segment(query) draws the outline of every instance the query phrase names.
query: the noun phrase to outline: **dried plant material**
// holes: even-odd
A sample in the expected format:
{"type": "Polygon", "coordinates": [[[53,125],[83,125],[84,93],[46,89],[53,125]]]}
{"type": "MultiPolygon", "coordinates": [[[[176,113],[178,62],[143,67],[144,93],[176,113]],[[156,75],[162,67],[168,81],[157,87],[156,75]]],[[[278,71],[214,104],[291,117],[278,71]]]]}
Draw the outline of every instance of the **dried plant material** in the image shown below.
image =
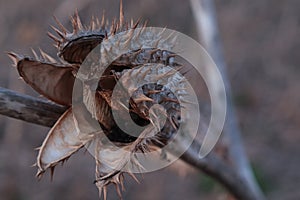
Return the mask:
{"type": "Polygon", "coordinates": [[[39,153],[37,159],[38,172],[37,175],[39,177],[48,169],[54,170],[54,168],[58,163],[62,162],[62,163],[66,160],[73,154],[83,147],[86,143],[92,139],[92,137],[85,137],[78,132],[71,108],[69,108],[60,118],[49,132],[42,145],[39,149],[39,153]]]}
{"type": "Polygon", "coordinates": [[[188,101],[186,89],[187,82],[178,72],[182,66],[175,61],[176,54],[165,50],[172,46],[176,38],[171,35],[165,39],[161,37],[164,31],[158,34],[153,34],[146,38],[144,34],[146,30],[145,25],[140,26],[140,20],[134,23],[125,21],[121,1],[120,6],[120,19],[112,21],[109,27],[105,22],[105,16],[100,20],[93,17],[89,26],[83,26],[77,11],[72,18],[73,31],[69,31],[55,18],[59,28],[52,26],[57,35],[47,33],[54,41],[58,51],[58,55],[62,60],[62,64],[41,50],[39,56],[33,51],[35,59],[18,55],[14,53],[8,53],[13,60],[21,77],[34,89],[47,98],[59,104],[69,106],[69,109],[65,112],[51,129],[39,150],[37,161],[38,171],[37,176],[40,177],[48,168],[52,171],[58,163],[63,162],[81,148],[86,147],[94,156],[96,162],[95,183],[99,190],[99,194],[107,198],[107,188],[108,184],[114,184],[119,197],[124,189],[123,181],[125,172],[137,181],[134,172],[141,172],[146,171],[138,158],[137,153],[144,155],[149,152],[156,152],[158,157],[167,160],[162,148],[168,144],[174,137],[179,129],[185,115],[182,110],[181,100],[185,104],[192,104],[188,101]],[[89,63],[88,70],[93,73],[82,74],[79,73],[85,60],[94,48],[101,44],[101,55],[100,64],[89,63]],[[73,88],[76,80],[75,75],[81,81],[82,103],[74,106],[73,88]],[[122,127],[130,127],[126,120],[130,118],[135,123],[145,128],[127,132],[122,127]],[[127,123],[121,124],[113,116],[114,112],[118,112],[119,118],[127,123]],[[145,80],[150,83],[141,86],[137,85],[138,80],[145,80]],[[98,73],[105,65],[109,64],[103,73],[98,73]],[[118,82],[123,89],[115,91],[118,82]],[[131,135],[133,131],[139,132],[135,135],[131,135]],[[115,95],[117,95],[117,101],[113,101],[115,95]],[[128,101],[122,101],[126,97],[128,101]]]}
{"type": "MultiPolygon", "coordinates": [[[[70,106],[72,102],[72,94],[75,77],[74,78],[73,72],[75,67],[68,65],[63,65],[44,61],[38,58],[34,59],[26,57],[23,57],[13,53],[9,53],[10,57],[14,60],[15,65],[20,75],[24,80],[29,85],[38,92],[47,98],[59,104],[64,105],[70,106]]],[[[44,57],[47,58],[47,57],[44,53],[44,57]]]]}

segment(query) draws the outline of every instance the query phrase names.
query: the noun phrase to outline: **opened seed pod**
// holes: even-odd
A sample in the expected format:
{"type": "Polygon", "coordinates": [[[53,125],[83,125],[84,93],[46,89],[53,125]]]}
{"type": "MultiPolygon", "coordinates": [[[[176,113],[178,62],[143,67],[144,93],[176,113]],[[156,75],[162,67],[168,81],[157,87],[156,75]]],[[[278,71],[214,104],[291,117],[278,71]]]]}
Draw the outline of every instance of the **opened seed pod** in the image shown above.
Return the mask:
{"type": "Polygon", "coordinates": [[[104,15],[101,20],[93,18],[88,26],[83,26],[77,12],[72,19],[73,31],[69,32],[57,19],[58,28],[52,27],[57,35],[48,34],[55,42],[61,62],[41,51],[40,56],[33,50],[34,58],[9,53],[15,64],[20,75],[26,83],[45,97],[54,102],[68,107],[67,111],[63,114],[51,129],[39,150],[36,164],[38,168],[37,176],[41,177],[45,171],[54,169],[57,164],[63,162],[83,147],[87,148],[94,156],[96,163],[96,176],[95,183],[100,193],[104,192],[104,198],[106,199],[107,186],[112,183],[116,186],[117,192],[121,199],[121,189],[123,189],[124,173],[127,173],[137,180],[134,174],[137,170],[143,172],[145,167],[140,161],[137,154],[145,154],[149,152],[159,151],[160,156],[164,157],[163,148],[170,143],[188,117],[182,110],[185,104],[189,104],[188,84],[179,71],[184,67],[176,61],[177,55],[160,47],[173,45],[174,38],[165,39],[155,34],[148,33],[144,25],[140,25],[140,22],[128,22],[124,20],[121,0],[120,18],[107,25],[104,15]],[[89,57],[93,60],[92,52],[97,48],[101,57],[96,57],[95,62],[90,62],[89,57]],[[74,95],[75,86],[80,88],[78,96],[74,95]],[[142,129],[134,128],[135,124],[142,129]],[[75,85],[78,80],[79,86],[75,85]],[[132,123],[128,122],[129,117],[132,123]]]}

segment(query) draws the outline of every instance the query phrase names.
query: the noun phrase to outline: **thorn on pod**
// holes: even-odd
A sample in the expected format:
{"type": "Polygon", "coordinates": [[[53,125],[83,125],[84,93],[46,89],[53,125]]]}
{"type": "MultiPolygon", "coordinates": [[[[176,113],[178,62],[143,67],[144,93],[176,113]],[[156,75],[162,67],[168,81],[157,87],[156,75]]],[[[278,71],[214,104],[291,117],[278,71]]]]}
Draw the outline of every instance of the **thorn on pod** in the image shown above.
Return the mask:
{"type": "Polygon", "coordinates": [[[15,66],[16,67],[18,63],[22,58],[23,60],[23,57],[13,52],[6,52],[9,57],[10,57],[13,62],[13,66],[15,66]]]}
{"type": "Polygon", "coordinates": [[[66,36],[67,32],[68,34],[68,31],[63,25],[56,17],[57,16],[53,16],[53,17],[55,21],[66,36]]]}
{"type": "Polygon", "coordinates": [[[55,27],[51,25],[50,27],[63,39],[65,39],[65,34],[60,31],[60,30],[55,27]]]}

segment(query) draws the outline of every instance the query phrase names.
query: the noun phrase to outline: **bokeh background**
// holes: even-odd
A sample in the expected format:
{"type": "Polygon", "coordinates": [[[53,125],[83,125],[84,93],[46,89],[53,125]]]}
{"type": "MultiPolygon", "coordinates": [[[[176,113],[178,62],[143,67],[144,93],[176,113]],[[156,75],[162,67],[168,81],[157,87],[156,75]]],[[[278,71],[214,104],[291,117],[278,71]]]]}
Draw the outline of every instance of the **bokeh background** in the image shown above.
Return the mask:
{"type": "MultiPolygon", "coordinates": [[[[300,148],[300,111],[300,53],[300,1],[296,0],[216,0],[216,5],[221,35],[223,40],[225,57],[228,67],[228,72],[232,87],[239,123],[247,152],[259,183],[270,200],[295,200],[300,199],[299,185],[300,181],[300,160],[299,156],[300,148]]],[[[16,200],[97,199],[97,188],[93,185],[94,175],[94,162],[90,155],[82,151],[72,158],[62,167],[57,167],[52,183],[48,173],[40,182],[35,178],[36,168],[30,166],[35,162],[37,153],[34,148],[40,146],[49,128],[47,128],[0,116],[0,200],[16,200]]],[[[31,55],[30,48],[38,49],[40,47],[52,55],[56,53],[51,40],[46,36],[46,32],[50,30],[49,25],[54,23],[51,15],[54,15],[70,28],[69,17],[77,8],[84,22],[88,23],[92,15],[100,17],[104,9],[109,19],[118,16],[118,0],[55,0],[51,1],[29,0],[0,0],[0,86],[37,97],[40,96],[20,80],[16,71],[11,65],[10,59],[5,55],[5,51],[15,51],[22,54],[31,55]]],[[[155,172],[149,173],[139,177],[141,184],[137,184],[128,177],[123,199],[139,200],[224,199],[228,199],[226,191],[211,179],[203,174],[183,164],[176,164],[176,171],[174,166],[155,172]]],[[[154,26],[166,27],[177,30],[197,39],[196,29],[189,2],[181,0],[124,0],[124,6],[126,17],[136,19],[140,18],[149,20],[149,25],[154,26]]],[[[109,199],[116,199],[114,191],[109,193],[109,199]]]]}

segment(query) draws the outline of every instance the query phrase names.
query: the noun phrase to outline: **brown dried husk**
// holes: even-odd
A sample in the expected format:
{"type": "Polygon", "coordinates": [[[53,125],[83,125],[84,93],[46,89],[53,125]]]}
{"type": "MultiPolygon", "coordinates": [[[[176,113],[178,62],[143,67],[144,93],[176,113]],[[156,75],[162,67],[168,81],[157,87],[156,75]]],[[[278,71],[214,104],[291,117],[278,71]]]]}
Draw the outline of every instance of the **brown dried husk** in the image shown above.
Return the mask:
{"type": "MultiPolygon", "coordinates": [[[[48,168],[52,171],[57,164],[64,161],[84,146],[95,151],[96,169],[96,185],[99,190],[100,195],[103,193],[105,199],[108,184],[116,184],[117,192],[121,199],[121,189],[123,189],[124,169],[129,165],[133,165],[137,168],[143,168],[134,156],[135,152],[147,152],[156,150],[166,145],[176,132],[180,124],[180,106],[177,98],[167,90],[159,85],[146,85],[142,88],[135,88],[129,81],[121,83],[129,90],[137,91],[131,98],[129,111],[137,117],[139,121],[151,123],[153,127],[147,128],[136,138],[127,137],[123,138],[117,130],[114,120],[111,114],[111,110],[118,110],[122,112],[129,112],[120,104],[111,104],[112,90],[117,82],[124,74],[129,72],[139,76],[145,76],[149,72],[142,69],[149,63],[159,64],[177,69],[182,66],[173,61],[176,55],[158,48],[149,48],[147,49],[133,49],[112,62],[103,75],[99,79],[99,86],[95,94],[88,85],[83,85],[85,98],[83,107],[87,111],[87,118],[95,118],[104,129],[103,132],[93,128],[88,119],[74,118],[74,108],[70,108],[65,112],[51,129],[39,150],[37,161],[38,171],[37,176],[40,177],[48,168]],[[154,127],[156,122],[150,116],[150,107],[155,104],[163,104],[167,112],[167,120],[164,127],[154,127]],[[108,138],[119,148],[116,149],[106,146],[104,141],[108,138]],[[157,129],[162,130],[156,135],[157,129]],[[153,134],[153,137],[144,137],[153,134]],[[122,151],[118,155],[120,147],[122,151]]],[[[124,22],[123,12],[121,8],[119,21],[113,21],[109,28],[105,23],[105,16],[100,20],[93,18],[89,27],[84,28],[77,12],[72,19],[73,29],[71,33],[57,20],[60,30],[53,27],[58,37],[50,33],[48,34],[55,42],[58,50],[58,54],[63,61],[59,62],[42,51],[40,57],[33,51],[35,59],[18,55],[14,53],[8,53],[13,59],[20,75],[32,88],[47,98],[61,105],[72,106],[72,92],[76,74],[81,64],[92,49],[116,34],[123,31],[137,29],[139,22],[124,22]]],[[[162,77],[168,78],[178,85],[181,80],[177,83],[178,78],[171,78],[177,75],[169,72],[166,68],[158,69],[151,72],[158,80],[162,77]]],[[[106,50],[107,56],[118,53],[118,47],[116,43],[113,50],[106,50]]],[[[133,173],[127,169],[127,173],[137,180],[133,173]]],[[[185,90],[178,86],[177,90],[185,90]]],[[[128,40],[129,44],[135,41],[128,40]]]]}

